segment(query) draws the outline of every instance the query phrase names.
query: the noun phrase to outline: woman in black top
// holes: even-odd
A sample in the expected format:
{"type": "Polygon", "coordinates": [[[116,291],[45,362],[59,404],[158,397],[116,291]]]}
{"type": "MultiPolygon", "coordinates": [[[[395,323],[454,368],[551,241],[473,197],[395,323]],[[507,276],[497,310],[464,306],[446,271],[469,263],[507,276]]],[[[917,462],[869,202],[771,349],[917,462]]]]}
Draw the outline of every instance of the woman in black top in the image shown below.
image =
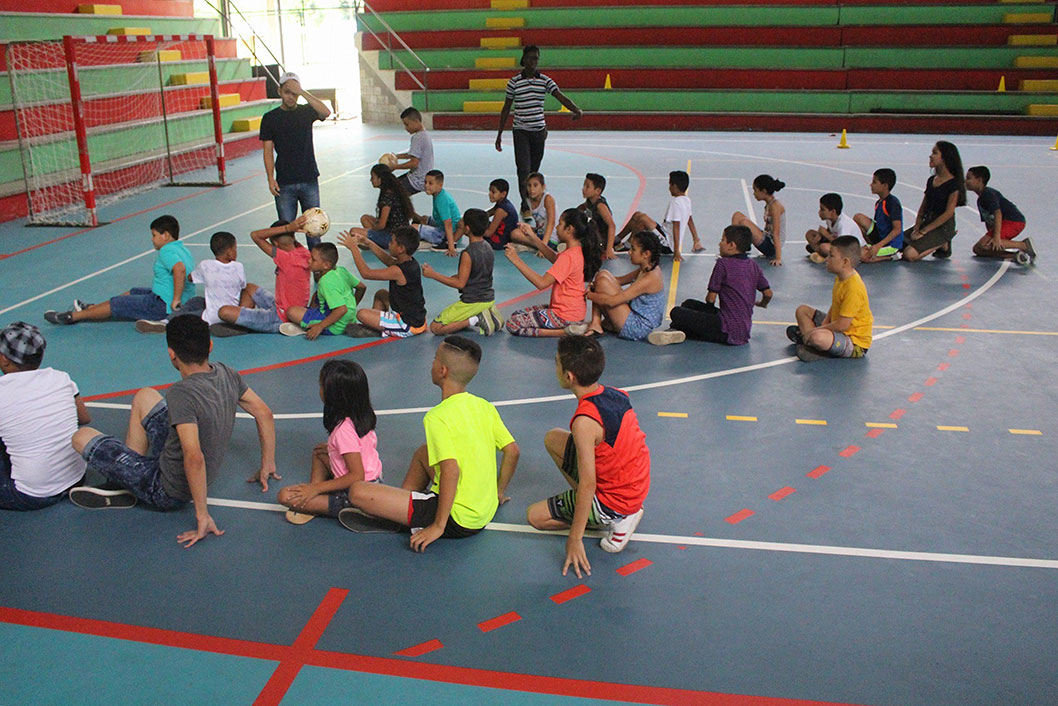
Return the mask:
{"type": "Polygon", "coordinates": [[[923,200],[918,211],[914,226],[904,233],[905,245],[902,259],[909,261],[919,260],[931,254],[937,257],[951,257],[951,241],[956,233],[955,211],[957,207],[966,205],[966,191],[962,163],[957,147],[950,142],[938,141],[930,153],[929,164],[935,173],[927,181],[923,200]]]}

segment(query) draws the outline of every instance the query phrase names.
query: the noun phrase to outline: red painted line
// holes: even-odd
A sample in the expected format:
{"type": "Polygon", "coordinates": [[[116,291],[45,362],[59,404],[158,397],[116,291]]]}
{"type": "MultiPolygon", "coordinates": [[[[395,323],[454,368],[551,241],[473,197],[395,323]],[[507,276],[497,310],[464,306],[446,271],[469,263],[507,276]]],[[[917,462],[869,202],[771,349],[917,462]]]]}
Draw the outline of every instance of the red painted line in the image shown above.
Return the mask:
{"type": "Polygon", "coordinates": [[[700,532],[694,532],[694,535],[697,536],[701,537],[705,536],[704,533],[700,532]]]}
{"type": "Polygon", "coordinates": [[[839,455],[845,458],[849,458],[859,452],[862,449],[859,447],[854,445],[850,445],[840,452],[839,455]]]}
{"type": "Polygon", "coordinates": [[[556,604],[562,604],[569,601],[586,594],[591,590],[587,585],[581,584],[574,587],[553,595],[549,598],[556,604]]]}
{"type": "Polygon", "coordinates": [[[881,428],[874,428],[867,432],[865,436],[873,439],[878,437],[884,433],[885,429],[881,428]]]}
{"type": "Polygon", "coordinates": [[[927,386],[931,386],[935,385],[938,380],[938,378],[934,377],[931,376],[924,381],[924,385],[927,386]]]}
{"type": "MultiPolygon", "coordinates": [[[[665,706],[854,706],[849,704],[689,690],[532,675],[409,661],[401,659],[317,650],[310,650],[304,663],[310,666],[439,682],[563,696],[658,704],[665,706]]],[[[200,651],[278,661],[289,655],[293,648],[288,646],[223,638],[10,608],[0,606],[0,622],[200,651]]]]}
{"type": "Polygon", "coordinates": [[[396,652],[395,651],[394,655],[406,657],[418,657],[442,648],[443,644],[437,638],[396,652]]]}
{"type": "Polygon", "coordinates": [[[955,342],[958,344],[962,344],[965,343],[966,339],[965,337],[960,335],[955,338],[955,342]]]}
{"type": "Polygon", "coordinates": [[[903,409],[895,409],[888,417],[895,420],[902,418],[907,411],[903,409]]]}
{"type": "Polygon", "coordinates": [[[959,325],[961,326],[959,327],[964,328],[969,328],[968,324],[964,323],[959,325]]]}
{"type": "Polygon", "coordinates": [[[773,493],[768,496],[771,500],[775,501],[779,501],[793,493],[797,491],[795,488],[787,486],[773,493]]]}
{"type": "Polygon", "coordinates": [[[687,548],[687,547],[682,545],[678,545],[677,548],[679,550],[686,550],[687,548]]]}
{"type": "Polygon", "coordinates": [[[943,362],[937,366],[937,370],[939,371],[943,371],[947,370],[950,366],[950,364],[946,362],[943,362]]]}
{"type": "MultiPolygon", "coordinates": [[[[171,200],[137,212],[125,215],[108,222],[108,224],[114,224],[180,202],[223,188],[218,186],[206,189],[171,200]]],[[[89,227],[47,241],[36,244],[8,254],[0,254],[0,261],[44,247],[84,233],[97,230],[97,227],[89,227]]],[[[233,185],[249,179],[257,177],[264,173],[259,171],[228,184],[233,185]]]]}
{"type": "Polygon", "coordinates": [[[482,632],[488,632],[521,620],[521,616],[516,612],[512,611],[507,613],[482,622],[477,625],[482,632]]]}
{"type": "Polygon", "coordinates": [[[971,287],[971,286],[968,282],[964,282],[962,285],[963,289],[969,290],[971,287]]]}
{"type": "Polygon", "coordinates": [[[747,509],[743,509],[738,512],[724,519],[730,524],[737,524],[742,521],[755,514],[754,511],[747,509]]]}
{"type": "Polygon", "coordinates": [[[909,396],[908,401],[914,403],[915,403],[922,399],[924,393],[916,392],[909,396]]]}
{"type": "Polygon", "coordinates": [[[964,305],[964,308],[968,309],[972,309],[973,308],[973,304],[972,302],[970,303],[966,303],[968,304],[964,305]]]}
{"type": "Polygon", "coordinates": [[[831,467],[824,465],[820,465],[808,473],[807,472],[806,477],[817,479],[819,478],[831,470],[831,467]]]}
{"type": "Polygon", "coordinates": [[[650,566],[653,562],[645,558],[640,558],[615,570],[620,576],[627,576],[650,566]]]}
{"type": "Polygon", "coordinates": [[[348,594],[348,589],[331,588],[312,615],[294,642],[290,657],[281,661],[254,702],[254,706],[277,706],[283,699],[305,662],[305,659],[313,649],[348,594]]]}
{"type": "Polygon", "coordinates": [[[953,357],[957,356],[959,352],[958,349],[953,349],[949,350],[948,355],[949,357],[953,357]]]}
{"type": "Polygon", "coordinates": [[[970,320],[972,317],[972,315],[968,313],[964,313],[962,316],[962,318],[966,320],[970,320]]]}

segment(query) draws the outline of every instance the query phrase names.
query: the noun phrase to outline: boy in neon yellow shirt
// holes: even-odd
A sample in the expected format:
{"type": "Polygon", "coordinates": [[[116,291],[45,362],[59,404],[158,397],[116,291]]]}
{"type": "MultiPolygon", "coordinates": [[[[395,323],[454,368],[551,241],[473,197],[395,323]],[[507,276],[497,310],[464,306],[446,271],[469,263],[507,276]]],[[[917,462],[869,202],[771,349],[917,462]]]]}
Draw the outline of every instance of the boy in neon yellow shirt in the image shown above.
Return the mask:
{"type": "Polygon", "coordinates": [[[519,449],[492,403],[466,392],[466,386],[476,374],[481,357],[481,349],[475,342],[460,336],[447,336],[438,348],[431,369],[432,382],[441,389],[442,401],[423,418],[427,442],[416,450],[401,489],[358,480],[348,491],[353,508],[342,509],[338,521],[352,531],[379,531],[378,518],[412,528],[411,548],[420,552],[438,538],[461,538],[475,535],[490,522],[500,504],[507,501],[506,490],[517,465],[519,449]],[[497,477],[495,452],[498,448],[503,456],[497,477]]]}
{"type": "Polygon", "coordinates": [[[831,307],[826,314],[807,305],[800,305],[796,311],[797,325],[788,327],[787,335],[797,346],[797,356],[801,361],[810,362],[826,357],[845,358],[862,358],[872,343],[873,320],[866,288],[856,269],[861,253],[860,243],[855,236],[842,236],[832,240],[826,262],[827,270],[835,275],[831,307]]]}

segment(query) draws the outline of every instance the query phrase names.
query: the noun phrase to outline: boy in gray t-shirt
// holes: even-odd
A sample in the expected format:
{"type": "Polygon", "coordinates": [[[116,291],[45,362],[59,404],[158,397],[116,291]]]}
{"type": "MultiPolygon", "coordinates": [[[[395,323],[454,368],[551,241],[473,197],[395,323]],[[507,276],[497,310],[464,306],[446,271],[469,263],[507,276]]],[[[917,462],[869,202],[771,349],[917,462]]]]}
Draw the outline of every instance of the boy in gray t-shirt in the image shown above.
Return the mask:
{"type": "Polygon", "coordinates": [[[206,492],[208,483],[219,472],[232,432],[237,405],[255,418],[261,443],[261,466],[256,478],[267,491],[269,477],[277,478],[274,455],[275,441],[273,416],[268,406],[248,387],[237,372],[221,363],[209,363],[210,340],[208,324],[198,316],[185,315],[173,318],[166,327],[168,354],[182,378],[168,390],[165,399],[153,387],[139,390],[133,400],[129,426],[125,442],[86,426],[73,434],[73,448],[83,456],[89,467],[101,473],[117,490],[81,486],[70,490],[71,502],[89,509],[128,508],[140,500],[158,509],[173,510],[193,501],[198,528],[178,535],[178,540],[189,547],[208,534],[223,534],[208,513],[206,492]]]}
{"type": "Polygon", "coordinates": [[[410,196],[421,192],[424,188],[426,173],[434,169],[434,155],[431,137],[424,127],[421,114],[416,108],[408,108],[401,113],[402,122],[407,132],[411,135],[410,146],[407,152],[395,155],[399,161],[391,168],[395,171],[401,169],[409,169],[398,180],[410,196]]]}

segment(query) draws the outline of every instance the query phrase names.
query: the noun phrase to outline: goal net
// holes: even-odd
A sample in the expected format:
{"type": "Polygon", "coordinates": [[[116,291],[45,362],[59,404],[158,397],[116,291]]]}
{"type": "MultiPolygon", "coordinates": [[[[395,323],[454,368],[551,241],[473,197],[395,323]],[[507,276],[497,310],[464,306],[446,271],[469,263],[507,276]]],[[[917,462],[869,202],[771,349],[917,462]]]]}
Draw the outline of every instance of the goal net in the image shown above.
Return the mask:
{"type": "Polygon", "coordinates": [[[99,225],[97,209],[124,197],[162,184],[181,185],[224,184],[223,140],[213,38],[209,35],[104,36],[68,37],[55,41],[14,42],[7,45],[7,61],[31,223],[41,225],[99,225]]]}

